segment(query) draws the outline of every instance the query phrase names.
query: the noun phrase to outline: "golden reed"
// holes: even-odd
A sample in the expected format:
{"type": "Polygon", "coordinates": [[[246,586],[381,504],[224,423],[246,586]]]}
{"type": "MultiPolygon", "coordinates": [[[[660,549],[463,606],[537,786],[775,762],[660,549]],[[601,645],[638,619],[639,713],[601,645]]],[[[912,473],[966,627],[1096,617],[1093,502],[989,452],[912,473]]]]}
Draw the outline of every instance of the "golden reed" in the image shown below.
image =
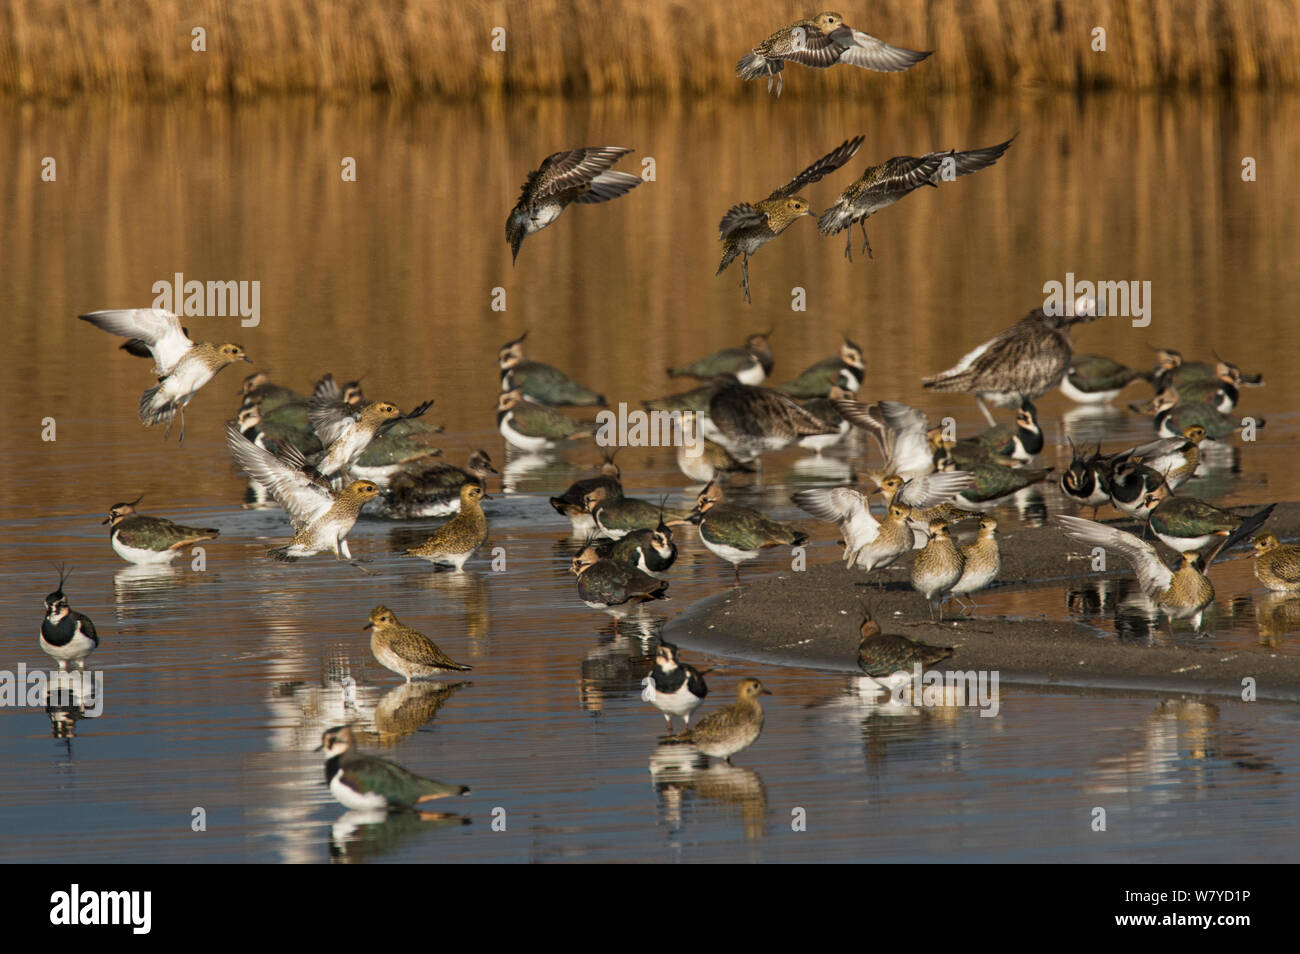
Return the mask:
{"type": "Polygon", "coordinates": [[[901,95],[961,88],[1171,88],[1300,86],[1300,4],[1295,0],[1022,0],[727,0],[228,0],[9,0],[0,7],[0,95],[60,99],[88,92],[125,96],[315,94],[346,96],[377,91],[400,97],[434,96],[463,99],[498,93],[756,95],[766,83],[744,84],[733,75],[734,63],[766,34],[800,16],[812,16],[823,4],[844,14],[849,23],[897,45],[938,52],[906,75],[877,75],[844,66],[821,72],[790,67],[784,95],[901,95]],[[506,27],[506,53],[491,50],[492,30],[506,27]],[[193,28],[206,30],[206,53],[191,51],[193,28]],[[1092,51],[1092,30],[1105,27],[1107,52],[1092,51]]]}

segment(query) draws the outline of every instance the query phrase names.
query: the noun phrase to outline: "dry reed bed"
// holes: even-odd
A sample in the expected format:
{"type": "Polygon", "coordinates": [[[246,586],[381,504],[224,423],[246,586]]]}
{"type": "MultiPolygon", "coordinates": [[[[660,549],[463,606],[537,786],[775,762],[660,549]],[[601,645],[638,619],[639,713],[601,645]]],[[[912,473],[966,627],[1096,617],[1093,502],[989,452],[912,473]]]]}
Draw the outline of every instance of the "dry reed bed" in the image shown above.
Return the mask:
{"type": "MultiPolygon", "coordinates": [[[[758,95],[762,83],[743,84],[732,73],[736,60],[776,27],[816,11],[814,0],[752,0],[748,3],[666,0],[239,0],[230,2],[171,0],[11,0],[0,8],[0,94],[60,98],[91,91],[130,96],[213,95],[251,96],[303,92],[344,96],[381,90],[396,96],[472,97],[495,93],[758,95]],[[207,52],[191,51],[191,29],[206,29],[207,52]],[[506,27],[506,53],[491,51],[493,28],[506,27]]],[[[1116,88],[1300,86],[1300,11],[1296,0],[881,0],[869,4],[833,2],[849,23],[899,45],[938,51],[906,75],[879,75],[845,67],[816,72],[797,68],[787,75],[786,95],[915,95],[956,88],[1116,88]],[[1099,25],[1107,30],[1107,53],[1093,52],[1090,32],[1099,25]]]]}

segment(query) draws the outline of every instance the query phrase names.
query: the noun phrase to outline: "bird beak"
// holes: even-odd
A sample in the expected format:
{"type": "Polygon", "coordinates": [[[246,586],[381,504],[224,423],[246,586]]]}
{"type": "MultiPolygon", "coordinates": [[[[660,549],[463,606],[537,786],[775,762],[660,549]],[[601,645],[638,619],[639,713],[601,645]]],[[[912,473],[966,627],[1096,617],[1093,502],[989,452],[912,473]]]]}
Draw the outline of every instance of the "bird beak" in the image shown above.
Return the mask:
{"type": "Polygon", "coordinates": [[[244,355],[242,359],[244,361],[248,363],[253,363],[251,357],[244,355]]]}
{"type": "Polygon", "coordinates": [[[494,498],[486,493],[484,493],[482,499],[487,500],[495,499],[494,498]]]}
{"type": "Polygon", "coordinates": [[[323,742],[321,745],[319,745],[312,750],[314,752],[318,752],[322,751],[324,748],[323,742]]]}
{"type": "Polygon", "coordinates": [[[765,695],[773,695],[773,693],[769,690],[765,688],[763,689],[762,689],[760,694],[765,695]]]}
{"type": "Polygon", "coordinates": [[[368,621],[362,628],[362,631],[372,629],[374,624],[368,621]]]}

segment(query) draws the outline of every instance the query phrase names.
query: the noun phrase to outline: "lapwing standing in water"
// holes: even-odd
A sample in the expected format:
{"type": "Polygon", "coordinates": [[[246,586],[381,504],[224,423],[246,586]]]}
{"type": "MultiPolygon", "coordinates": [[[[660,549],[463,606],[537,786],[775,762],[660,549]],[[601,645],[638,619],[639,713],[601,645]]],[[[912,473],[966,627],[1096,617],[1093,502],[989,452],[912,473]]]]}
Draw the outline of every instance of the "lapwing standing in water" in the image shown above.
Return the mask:
{"type": "Polygon", "coordinates": [[[707,419],[700,421],[702,434],[723,446],[739,460],[747,463],[768,452],[777,451],[807,436],[838,434],[840,427],[826,423],[785,394],[768,388],[747,386],[729,378],[721,383],[710,403],[707,419]]]}
{"type": "Polygon", "coordinates": [[[1099,355],[1076,355],[1072,359],[1066,374],[1061,381],[1060,389],[1067,398],[1079,404],[1092,405],[1110,403],[1132,381],[1142,379],[1150,380],[1151,375],[1128,367],[1107,357],[1099,355]]]}
{"type": "Polygon", "coordinates": [[[603,610],[614,617],[617,631],[617,620],[636,610],[641,604],[652,600],[665,599],[668,583],[626,563],[606,557],[600,557],[595,546],[588,542],[571,563],[571,570],[576,577],[579,598],[589,607],[603,610]]]}
{"type": "Polygon", "coordinates": [[[595,430],[590,422],[578,421],[551,407],[534,403],[525,398],[520,388],[499,394],[497,406],[498,430],[511,446],[527,452],[534,452],[555,447],[568,441],[594,436],[595,430]]]}
{"type": "Polygon", "coordinates": [[[287,387],[274,383],[267,371],[261,370],[248,375],[243,381],[239,393],[242,399],[242,408],[255,406],[261,409],[263,413],[268,413],[285,404],[294,403],[306,403],[307,397],[287,387]]]}
{"type": "Polygon", "coordinates": [[[702,674],[694,667],[680,661],[678,657],[678,648],[673,644],[661,641],[657,647],[654,666],[644,682],[643,699],[658,708],[663,714],[671,732],[673,715],[682,718],[687,729],[691,716],[707,696],[708,690],[702,674]]]}
{"type": "MultiPolygon", "coordinates": [[[[617,541],[633,531],[654,529],[661,524],[664,513],[663,507],[644,500],[623,496],[621,485],[616,488],[604,485],[592,489],[584,498],[584,505],[592,516],[598,534],[617,541]]],[[[678,521],[684,518],[685,514],[674,512],[671,519],[678,521]]]]}
{"type": "Polygon", "coordinates": [[[552,366],[526,359],[523,344],[528,332],[509,342],[499,348],[498,365],[501,373],[500,382],[502,392],[520,388],[526,398],[540,404],[556,406],[602,406],[607,403],[604,396],[583,386],[552,366]]]}
{"type": "Polygon", "coordinates": [[[1215,363],[1186,361],[1176,349],[1156,349],[1156,361],[1152,374],[1157,392],[1168,386],[1181,387],[1188,384],[1223,378],[1228,378],[1239,384],[1258,386],[1263,384],[1262,374],[1243,374],[1237,366],[1216,356],[1215,363]]]}
{"type": "Polygon", "coordinates": [[[1256,578],[1270,590],[1275,592],[1294,593],[1300,592],[1300,546],[1292,544],[1283,545],[1273,533],[1266,533],[1258,536],[1253,540],[1255,571],[1256,578]]]}
{"type": "Polygon", "coordinates": [[[379,495],[379,488],[370,480],[355,480],[336,492],[292,447],[280,458],[248,441],[233,424],[227,426],[227,442],[236,463],[245,474],[263,485],[286,512],[296,533],[289,544],[267,550],[267,556],[285,563],[326,551],[333,551],[338,559],[353,560],[346,539],[366,503],[379,495]]]}
{"type": "Polygon", "coordinates": [[[323,750],[326,758],[325,773],[326,781],[334,797],[347,808],[360,810],[421,811],[421,806],[431,801],[451,796],[467,795],[471,791],[467,786],[444,783],[416,775],[394,762],[359,753],[351,726],[343,725],[325,730],[319,751],[323,750]]]}
{"type": "Polygon", "coordinates": [[[428,637],[402,624],[388,607],[380,604],[371,611],[368,623],[362,628],[371,632],[370,647],[375,659],[384,667],[410,681],[431,678],[451,672],[465,672],[473,670],[471,666],[458,663],[451,659],[428,637]]]}
{"type": "MultiPolygon", "coordinates": [[[[997,145],[964,151],[931,152],[919,157],[898,156],[866,169],[861,177],[847,187],[818,220],[818,231],[825,236],[851,229],[852,224],[860,224],[864,240],[863,251],[873,258],[864,222],[873,214],[896,203],[915,190],[924,186],[937,188],[940,183],[977,172],[997,162],[1014,140],[1010,139],[997,145]]],[[[852,231],[846,236],[845,257],[852,261],[852,231]]]]}
{"type": "Polygon", "coordinates": [[[1092,520],[1096,518],[1097,512],[1102,505],[1110,502],[1111,496],[1108,482],[1109,466],[1107,460],[1100,453],[1100,444],[1090,455],[1086,450],[1080,451],[1071,440],[1070,444],[1072,455],[1071,463],[1062,474],[1060,484],[1063,492],[1081,505],[1093,507],[1092,520]]]}
{"type": "Polygon", "coordinates": [[[736,74],[745,81],[768,77],[768,93],[776,80],[776,96],[780,96],[783,86],[783,72],[786,61],[794,62],[810,68],[824,69],[840,63],[880,72],[896,72],[906,70],[928,57],[934,51],[916,51],[892,45],[845,24],[843,16],[833,12],[823,12],[810,19],[802,19],[782,28],[765,39],[736,64],[736,74]]]}
{"type": "Polygon", "coordinates": [[[1010,406],[1034,400],[1059,385],[1073,358],[1073,345],[1070,335],[1071,328],[1076,324],[1095,320],[1098,316],[1094,301],[1081,297],[1072,308],[1073,314],[1050,315],[1041,309],[1035,309],[1010,328],[969,352],[953,368],[924,379],[924,388],[945,392],[962,392],[974,395],[990,426],[996,424],[985,405],[1010,406]]]}
{"type": "Polygon", "coordinates": [[[807,535],[790,524],[773,520],[756,510],[727,502],[720,486],[715,480],[698,496],[696,505],[687,519],[697,525],[701,541],[710,551],[733,565],[736,586],[740,586],[739,565],[757,558],[763,549],[779,546],[799,546],[807,540],[807,535]]]}
{"type": "Polygon", "coordinates": [[[580,479],[571,484],[564,493],[550,498],[549,502],[555,511],[570,520],[573,534],[577,536],[593,534],[596,530],[596,524],[587,504],[588,495],[599,489],[603,489],[608,497],[622,495],[621,471],[614,459],[618,448],[607,449],[598,475],[580,479]]]}
{"type": "Polygon", "coordinates": [[[183,442],[185,432],[184,409],[195,393],[225,367],[234,363],[251,360],[237,343],[195,343],[188,338],[176,315],[163,309],[143,309],[104,310],[80,315],[80,319],[112,334],[138,340],[147,346],[154,359],[154,370],[159,383],[143,392],[139,407],[140,420],[149,426],[162,422],[168,424],[163,437],[169,436],[173,419],[179,415],[181,425],[179,441],[183,442]]]}
{"type": "Polygon", "coordinates": [[[1003,456],[1017,462],[1029,463],[1044,448],[1044,436],[1038,420],[1036,407],[1030,400],[1023,400],[1013,423],[997,424],[974,436],[958,443],[963,444],[974,443],[997,455],[1003,456]]]}
{"type": "Polygon", "coordinates": [[[1180,552],[1203,551],[1217,542],[1238,532],[1242,526],[1249,526],[1248,533],[1262,526],[1277,504],[1270,505],[1245,518],[1191,496],[1173,496],[1166,483],[1162,484],[1148,494],[1148,500],[1156,502],[1148,517],[1150,529],[1166,545],[1180,552]]]}
{"type": "Polygon", "coordinates": [[[961,600],[963,596],[968,597],[988,587],[997,577],[1001,569],[1000,548],[997,538],[997,521],[992,515],[986,515],[981,518],[978,534],[975,540],[961,548],[963,563],[963,574],[949,592],[966,610],[975,607],[973,600],[961,600]]]}
{"type": "Polygon", "coordinates": [[[652,575],[662,575],[675,563],[678,552],[671,527],[665,521],[665,514],[661,500],[658,524],[653,528],[636,529],[626,533],[612,542],[597,546],[599,554],[624,562],[652,575]]]}
{"type": "Polygon", "coordinates": [[[386,492],[378,502],[376,512],[384,516],[403,519],[447,516],[459,512],[461,505],[460,489],[467,483],[477,483],[485,488],[488,475],[498,473],[487,451],[481,449],[471,452],[464,468],[452,464],[429,461],[422,468],[405,470],[392,479],[386,492]]]}
{"type": "Polygon", "coordinates": [[[506,225],[506,237],[512,251],[512,264],[516,259],[524,239],[553,223],[568,205],[575,201],[584,204],[600,203],[623,196],[642,182],[640,177],[627,173],[608,170],[611,166],[633,150],[620,147],[588,147],[554,153],[543,160],[539,168],[529,174],[521,190],[520,198],[510,213],[506,225]]]}
{"type": "Polygon", "coordinates": [[[947,524],[939,519],[931,522],[929,529],[930,540],[917,556],[911,569],[911,580],[913,588],[924,596],[929,603],[931,618],[942,622],[942,602],[961,578],[964,570],[964,559],[961,550],[949,534],[947,524]]]}
{"type": "Polygon", "coordinates": [[[837,356],[824,359],[812,365],[793,380],[780,385],[776,389],[797,399],[828,398],[833,387],[856,393],[863,383],[865,364],[862,348],[846,337],[837,356]]]}
{"type": "Polygon", "coordinates": [[[913,669],[918,664],[924,669],[952,656],[955,651],[953,647],[940,647],[915,641],[901,635],[884,633],[880,625],[868,613],[860,626],[860,640],[857,653],[857,667],[881,688],[894,688],[913,678],[913,669]],[[890,678],[902,671],[907,678],[890,678]]]}
{"type": "Polygon", "coordinates": [[[721,274],[738,255],[742,257],[742,285],[746,302],[751,302],[747,259],[765,244],[773,240],[801,217],[812,214],[808,201],[795,193],[803,187],[816,182],[848,161],[862,145],[863,137],[859,136],[845,142],[801,172],[793,180],[774,190],[762,201],[734,205],[724,216],[719,225],[720,240],[723,244],[723,255],[716,274],[721,274]]]}
{"type": "Polygon", "coordinates": [[[67,576],[63,567],[59,567],[60,580],[57,589],[45,597],[45,615],[41,625],[39,643],[42,650],[57,662],[60,671],[68,670],[70,664],[75,664],[80,670],[85,670],[85,659],[98,647],[99,641],[95,625],[87,615],[72,610],[63,589],[67,576]]]}
{"type": "Polygon", "coordinates": [[[760,385],[771,372],[774,365],[774,357],[768,339],[772,332],[750,335],[742,347],[725,349],[687,364],[667,369],[669,377],[689,377],[709,381],[722,374],[733,374],[741,383],[754,386],[760,385]]]}
{"type": "Polygon", "coordinates": [[[428,540],[418,546],[408,549],[407,553],[438,565],[450,566],[457,572],[462,571],[465,563],[486,540],[488,535],[488,524],[480,502],[485,498],[484,486],[475,482],[465,482],[460,489],[460,510],[454,517],[436,530],[428,540]]]}
{"type": "Polygon", "coordinates": [[[1159,556],[1153,545],[1132,534],[1086,519],[1057,514],[1053,519],[1067,536],[1088,546],[1098,546],[1121,553],[1134,568],[1139,588],[1169,620],[1191,620],[1194,630],[1200,631],[1204,610],[1214,600],[1214,589],[1206,574],[1217,556],[1260,526],[1252,520],[1227,537],[1221,538],[1203,553],[1191,550],[1182,552],[1182,562],[1177,570],[1171,570],[1159,556]]]}
{"type": "MultiPolygon", "coordinates": [[[[1155,414],[1154,423],[1155,430],[1163,437],[1173,438],[1185,434],[1188,427],[1195,426],[1202,428],[1211,441],[1223,441],[1242,425],[1241,419],[1222,412],[1210,404],[1197,401],[1183,401],[1179,390],[1171,385],[1157,394],[1152,405],[1155,414]]],[[[1265,427],[1264,419],[1255,419],[1255,428],[1265,427]]]]}
{"type": "Polygon", "coordinates": [[[703,754],[730,762],[733,755],[753,744],[761,733],[764,723],[764,712],[759,700],[760,695],[772,695],[757,678],[744,678],[738,684],[736,701],[725,707],[702,718],[693,729],[687,729],[665,741],[671,744],[692,744],[703,754]]]}
{"type": "Polygon", "coordinates": [[[136,505],[142,500],[143,494],[134,501],[113,504],[103,524],[110,525],[110,538],[113,549],[126,561],[144,565],[169,563],[183,552],[186,547],[199,542],[216,538],[221,531],[214,528],[197,528],[180,525],[166,519],[142,514],[136,511],[136,505]]]}

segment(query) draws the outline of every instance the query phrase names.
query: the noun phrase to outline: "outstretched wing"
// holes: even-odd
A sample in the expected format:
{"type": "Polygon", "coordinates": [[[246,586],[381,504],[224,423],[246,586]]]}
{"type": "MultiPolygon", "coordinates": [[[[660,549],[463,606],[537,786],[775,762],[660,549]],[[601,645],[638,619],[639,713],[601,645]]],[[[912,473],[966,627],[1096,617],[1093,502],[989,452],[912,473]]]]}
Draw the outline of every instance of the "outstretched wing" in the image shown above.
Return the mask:
{"type": "Polygon", "coordinates": [[[346,435],[355,424],[359,416],[360,408],[331,398],[318,398],[312,399],[309,403],[308,417],[312,427],[321,443],[327,448],[346,435]]]}
{"type": "Polygon", "coordinates": [[[532,191],[531,198],[535,199],[547,196],[586,184],[632,150],[621,147],[589,147],[554,153],[543,160],[537,174],[537,178],[531,181],[532,191]]]}
{"type": "Polygon", "coordinates": [[[797,193],[803,186],[814,183],[843,165],[854,156],[864,141],[864,137],[860,135],[846,141],[802,171],[794,179],[772,192],[769,198],[788,197],[797,193]]]}
{"type": "Polygon", "coordinates": [[[860,492],[850,487],[837,487],[833,488],[818,488],[800,491],[792,495],[792,501],[801,509],[820,520],[833,523],[838,523],[846,520],[867,509],[866,501],[860,492]]]}
{"type": "Polygon", "coordinates": [[[1153,546],[1132,534],[1086,519],[1062,515],[1057,515],[1054,519],[1066,535],[1078,541],[1116,551],[1124,555],[1132,565],[1136,573],[1139,585],[1148,598],[1157,595],[1168,589],[1174,574],[1164,563],[1153,546]]]}
{"type": "Polygon", "coordinates": [[[974,475],[963,471],[950,471],[919,476],[907,481],[899,491],[896,501],[909,507],[921,509],[932,507],[951,500],[954,496],[974,483],[974,475]]]}
{"type": "Polygon", "coordinates": [[[748,203],[742,203],[732,207],[724,216],[719,225],[720,235],[720,240],[724,240],[735,232],[764,223],[767,219],[767,214],[748,203]]]}
{"type": "Polygon", "coordinates": [[[169,311],[152,309],[139,309],[103,310],[80,315],[79,318],[115,335],[141,341],[149,348],[160,376],[168,375],[193,344],[184,331],[177,316],[169,311]]]}
{"type": "MultiPolygon", "coordinates": [[[[1011,139],[996,145],[979,149],[930,153],[924,158],[937,157],[941,160],[950,156],[953,161],[953,175],[958,176],[968,175],[986,168],[999,160],[1014,140],[1014,135],[1011,139]]],[[[936,184],[942,181],[942,162],[941,167],[929,180],[936,184]]]]}
{"type": "Polygon", "coordinates": [[[905,70],[930,56],[933,51],[916,51],[892,45],[861,31],[853,30],[846,26],[834,31],[829,38],[842,48],[837,61],[874,71],[893,72],[905,70]]]}
{"type": "Polygon", "coordinates": [[[234,424],[227,424],[227,443],[237,464],[247,475],[265,486],[272,496],[287,511],[297,530],[307,526],[328,511],[333,502],[333,497],[329,490],[317,484],[301,470],[248,440],[234,424]]]}

